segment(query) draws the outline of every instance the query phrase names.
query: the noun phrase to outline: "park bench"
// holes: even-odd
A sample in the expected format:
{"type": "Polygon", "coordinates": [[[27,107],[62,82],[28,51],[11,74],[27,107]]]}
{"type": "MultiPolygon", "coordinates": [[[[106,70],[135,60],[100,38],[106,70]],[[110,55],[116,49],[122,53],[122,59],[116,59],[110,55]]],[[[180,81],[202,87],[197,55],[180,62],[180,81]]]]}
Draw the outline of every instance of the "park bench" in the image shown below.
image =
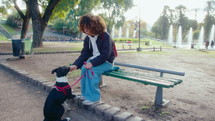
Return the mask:
{"type": "Polygon", "coordinates": [[[127,42],[122,44],[122,49],[125,49],[125,46],[129,46],[129,49],[131,49],[132,43],[132,41],[125,41],[127,42]]]}
{"type": "Polygon", "coordinates": [[[162,51],[162,46],[155,46],[157,45],[153,46],[153,51],[160,50],[158,51],[162,51]]]}
{"type": "Polygon", "coordinates": [[[173,88],[174,86],[179,84],[183,82],[181,81],[183,80],[170,77],[163,77],[164,73],[169,74],[184,76],[185,74],[186,73],[160,69],[140,66],[127,64],[118,63],[114,63],[115,66],[114,66],[112,70],[108,71],[103,73],[103,75],[117,78],[140,83],[147,85],[150,85],[157,86],[157,88],[154,102],[155,106],[164,106],[170,101],[168,100],[163,99],[163,88],[173,88]],[[141,73],[140,71],[131,70],[131,68],[135,69],[139,69],[145,71],[141,73]],[[121,69],[119,66],[125,67],[129,69],[121,69]],[[158,72],[159,74],[160,75],[156,75],[153,73],[150,72],[158,72]]]}

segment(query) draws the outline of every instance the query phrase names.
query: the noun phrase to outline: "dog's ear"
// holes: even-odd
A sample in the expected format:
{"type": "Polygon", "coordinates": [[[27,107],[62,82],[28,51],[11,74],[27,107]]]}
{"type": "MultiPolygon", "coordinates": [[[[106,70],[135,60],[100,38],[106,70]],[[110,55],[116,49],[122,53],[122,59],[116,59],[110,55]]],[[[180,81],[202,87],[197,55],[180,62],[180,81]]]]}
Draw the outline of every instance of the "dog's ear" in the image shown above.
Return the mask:
{"type": "Polygon", "coordinates": [[[51,74],[54,74],[56,72],[57,68],[55,70],[54,68],[51,72],[51,74]]]}
{"type": "Polygon", "coordinates": [[[67,75],[70,70],[70,68],[65,66],[60,66],[62,67],[59,67],[55,69],[53,69],[51,73],[53,74],[56,73],[56,76],[59,77],[63,77],[67,75]]]}

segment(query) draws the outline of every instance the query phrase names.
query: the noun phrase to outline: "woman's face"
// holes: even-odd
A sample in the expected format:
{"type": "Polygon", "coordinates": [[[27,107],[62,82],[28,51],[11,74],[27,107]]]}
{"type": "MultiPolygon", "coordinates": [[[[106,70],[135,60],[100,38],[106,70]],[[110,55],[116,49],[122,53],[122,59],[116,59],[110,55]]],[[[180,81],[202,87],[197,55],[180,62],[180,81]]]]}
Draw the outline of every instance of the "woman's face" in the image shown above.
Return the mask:
{"type": "Polygon", "coordinates": [[[86,28],[84,30],[85,34],[89,35],[90,36],[94,36],[96,35],[92,34],[90,30],[86,28]]]}

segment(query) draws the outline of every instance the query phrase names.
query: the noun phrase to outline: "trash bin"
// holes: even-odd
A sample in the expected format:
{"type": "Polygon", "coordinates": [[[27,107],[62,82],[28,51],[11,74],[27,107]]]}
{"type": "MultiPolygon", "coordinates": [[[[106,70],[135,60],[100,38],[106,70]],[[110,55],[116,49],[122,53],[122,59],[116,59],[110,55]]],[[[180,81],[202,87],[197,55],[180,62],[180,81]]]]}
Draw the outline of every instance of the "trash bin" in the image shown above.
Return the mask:
{"type": "Polygon", "coordinates": [[[195,45],[196,44],[191,44],[191,49],[194,49],[195,45]]]}
{"type": "Polygon", "coordinates": [[[31,54],[32,52],[32,40],[29,38],[28,38],[24,40],[24,50],[25,54],[31,54]]]}
{"type": "Polygon", "coordinates": [[[145,41],[145,45],[148,46],[150,45],[149,41],[145,41]]]}
{"type": "Polygon", "coordinates": [[[20,52],[22,48],[22,39],[12,39],[12,46],[13,52],[13,56],[20,56],[20,52]]]}

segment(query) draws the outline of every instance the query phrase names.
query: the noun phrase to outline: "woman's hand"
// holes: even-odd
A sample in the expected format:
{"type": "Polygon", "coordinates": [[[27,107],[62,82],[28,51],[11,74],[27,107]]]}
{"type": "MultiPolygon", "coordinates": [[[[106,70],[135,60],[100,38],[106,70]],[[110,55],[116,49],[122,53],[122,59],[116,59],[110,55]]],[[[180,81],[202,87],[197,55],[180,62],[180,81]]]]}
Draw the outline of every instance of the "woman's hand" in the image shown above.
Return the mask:
{"type": "Polygon", "coordinates": [[[92,63],[90,61],[89,63],[87,63],[83,66],[87,69],[89,69],[93,67],[92,63]]]}
{"type": "Polygon", "coordinates": [[[77,69],[77,66],[75,65],[70,65],[72,66],[68,66],[70,67],[70,71],[73,71],[77,69]]]}

